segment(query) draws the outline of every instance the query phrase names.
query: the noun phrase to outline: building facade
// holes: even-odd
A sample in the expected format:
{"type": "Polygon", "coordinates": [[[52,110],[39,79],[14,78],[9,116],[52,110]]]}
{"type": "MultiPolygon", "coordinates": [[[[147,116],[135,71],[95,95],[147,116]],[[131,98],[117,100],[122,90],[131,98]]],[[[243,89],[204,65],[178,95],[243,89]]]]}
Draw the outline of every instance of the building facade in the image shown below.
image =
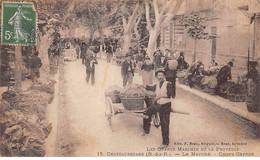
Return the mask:
{"type": "Polygon", "coordinates": [[[248,50],[249,48],[250,60],[260,61],[260,1],[256,0],[185,0],[181,10],[179,16],[191,13],[196,12],[207,19],[207,25],[206,32],[217,35],[217,37],[209,40],[198,40],[196,41],[187,34],[187,29],[178,22],[178,17],[167,25],[163,30],[161,34],[161,46],[164,47],[184,51],[187,62],[191,64],[196,50],[196,60],[201,60],[206,66],[210,64],[211,60],[215,59],[220,66],[227,64],[231,59],[234,63],[234,66],[232,70],[233,75],[240,75],[247,70],[248,50]],[[255,13],[255,19],[251,22],[251,18],[255,13]]]}

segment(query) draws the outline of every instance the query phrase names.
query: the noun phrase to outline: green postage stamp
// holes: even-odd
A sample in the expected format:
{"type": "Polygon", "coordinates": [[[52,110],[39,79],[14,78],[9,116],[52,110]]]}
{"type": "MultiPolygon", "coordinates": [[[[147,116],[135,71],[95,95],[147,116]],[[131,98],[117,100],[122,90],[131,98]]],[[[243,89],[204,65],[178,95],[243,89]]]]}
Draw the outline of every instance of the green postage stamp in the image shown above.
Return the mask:
{"type": "Polygon", "coordinates": [[[3,2],[2,7],[2,32],[1,36],[2,44],[13,45],[20,45],[25,46],[32,45],[36,45],[37,22],[37,17],[35,9],[33,3],[21,2],[3,2]]]}

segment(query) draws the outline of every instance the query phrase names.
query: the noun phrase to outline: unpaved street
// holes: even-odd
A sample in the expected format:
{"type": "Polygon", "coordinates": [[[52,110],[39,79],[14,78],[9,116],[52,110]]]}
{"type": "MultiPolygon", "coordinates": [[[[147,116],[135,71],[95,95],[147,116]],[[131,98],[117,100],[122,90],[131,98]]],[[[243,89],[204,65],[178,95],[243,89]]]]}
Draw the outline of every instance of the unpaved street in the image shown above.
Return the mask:
{"type": "MultiPolygon", "coordinates": [[[[108,64],[104,61],[100,60],[96,68],[96,82],[95,86],[87,85],[85,79],[86,75],[85,70],[85,66],[82,65],[80,60],[66,63],[64,67],[60,72],[62,79],[59,92],[62,101],[59,103],[57,125],[57,140],[55,156],[98,156],[98,153],[107,156],[107,152],[143,152],[147,151],[147,147],[157,147],[161,145],[161,135],[160,128],[152,127],[150,135],[144,137],[140,136],[142,132],[142,118],[131,115],[122,114],[116,116],[113,120],[113,131],[109,128],[105,115],[104,117],[105,107],[104,89],[112,85],[117,85],[122,86],[122,81],[120,67],[110,64],[108,64]]],[[[178,142],[193,142],[191,143],[200,142],[243,142],[248,143],[248,146],[253,146],[260,142],[256,139],[254,133],[254,127],[250,122],[240,119],[235,115],[227,111],[217,107],[195,96],[180,89],[177,89],[177,97],[173,101],[174,107],[184,111],[189,111],[191,115],[171,114],[170,135],[170,147],[176,146],[178,142]]],[[[141,83],[141,78],[138,76],[134,76],[134,83],[141,83]]]]}

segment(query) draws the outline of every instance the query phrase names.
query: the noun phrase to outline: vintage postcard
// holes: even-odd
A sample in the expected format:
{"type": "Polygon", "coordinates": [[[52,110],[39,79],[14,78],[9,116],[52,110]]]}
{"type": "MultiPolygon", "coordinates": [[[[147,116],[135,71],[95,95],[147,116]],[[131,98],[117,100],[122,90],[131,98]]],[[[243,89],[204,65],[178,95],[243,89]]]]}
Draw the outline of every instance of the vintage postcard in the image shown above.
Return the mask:
{"type": "Polygon", "coordinates": [[[260,0],[254,0],[61,0],[2,0],[0,10],[1,16],[0,75],[0,157],[260,157],[260,0]]]}

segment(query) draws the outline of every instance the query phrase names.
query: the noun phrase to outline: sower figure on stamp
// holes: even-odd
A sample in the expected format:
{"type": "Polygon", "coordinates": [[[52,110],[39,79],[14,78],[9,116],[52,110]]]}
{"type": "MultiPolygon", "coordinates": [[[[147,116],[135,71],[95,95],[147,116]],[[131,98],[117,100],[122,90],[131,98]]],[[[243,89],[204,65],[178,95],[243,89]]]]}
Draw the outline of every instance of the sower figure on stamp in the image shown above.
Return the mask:
{"type": "Polygon", "coordinates": [[[28,34],[30,33],[25,32],[22,28],[22,20],[24,19],[28,21],[32,21],[33,20],[25,16],[25,12],[26,14],[27,12],[22,10],[21,7],[22,6],[19,6],[17,12],[12,16],[8,22],[8,24],[9,24],[13,26],[14,26],[14,36],[13,38],[17,41],[15,42],[19,42],[21,40],[25,40],[25,42],[27,42],[28,34]]]}
{"type": "Polygon", "coordinates": [[[165,80],[165,73],[163,69],[162,69],[155,71],[155,75],[158,80],[158,83],[152,86],[146,86],[146,90],[152,91],[156,93],[156,97],[154,103],[147,108],[144,112],[144,115],[146,115],[150,118],[146,119],[143,119],[143,127],[144,131],[143,136],[147,134],[149,135],[151,123],[150,125],[151,120],[151,116],[156,113],[159,112],[160,119],[161,123],[162,141],[162,146],[163,148],[168,147],[169,143],[169,126],[170,122],[171,104],[171,98],[173,94],[173,87],[171,83],[165,80]]]}

